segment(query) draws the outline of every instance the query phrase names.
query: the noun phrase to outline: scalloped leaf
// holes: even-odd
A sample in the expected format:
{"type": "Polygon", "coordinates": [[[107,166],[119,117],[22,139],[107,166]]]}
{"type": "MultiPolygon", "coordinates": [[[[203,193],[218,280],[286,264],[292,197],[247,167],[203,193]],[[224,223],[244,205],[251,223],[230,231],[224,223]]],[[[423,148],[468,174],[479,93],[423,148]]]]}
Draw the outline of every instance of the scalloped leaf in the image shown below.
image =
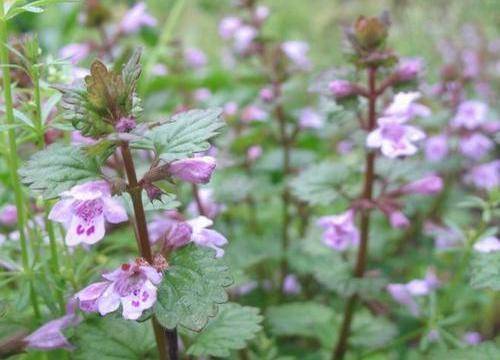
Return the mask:
{"type": "Polygon", "coordinates": [[[226,302],[228,298],[224,288],[232,284],[232,279],[228,269],[223,260],[215,258],[215,251],[211,249],[198,247],[193,244],[189,245],[173,253],[169,261],[170,267],[165,271],[163,279],[158,289],[158,297],[154,311],[158,320],[164,327],[172,329],[179,325],[194,331],[199,331],[206,326],[209,318],[217,315],[218,305],[226,302]]]}
{"type": "Polygon", "coordinates": [[[99,164],[95,157],[88,156],[82,148],[69,145],[59,144],[54,144],[43,150],[36,153],[32,157],[19,172],[22,178],[22,182],[28,185],[31,190],[39,193],[47,199],[57,197],[60,193],[69,189],[78,184],[89,181],[99,179],[100,175],[99,164]]]}
{"type": "Polygon", "coordinates": [[[139,147],[154,149],[161,159],[168,162],[190,156],[194,153],[208,150],[209,146],[208,140],[217,135],[222,127],[225,125],[221,117],[222,109],[212,109],[202,110],[196,109],[181,113],[172,117],[172,121],[153,128],[145,134],[145,139],[134,144],[139,147]]]}
{"type": "Polygon", "coordinates": [[[473,288],[488,288],[494,290],[500,290],[500,251],[488,253],[474,253],[471,263],[471,276],[470,283],[473,288]]]}
{"type": "Polygon", "coordinates": [[[244,306],[234,303],[228,303],[220,306],[217,316],[209,321],[206,327],[194,338],[193,343],[188,349],[187,353],[196,356],[207,356],[226,357],[230,356],[230,351],[244,348],[249,340],[253,339],[262,328],[260,324],[263,319],[257,308],[244,306]]]}
{"type": "Polygon", "coordinates": [[[120,359],[141,360],[152,360],[157,358],[157,352],[151,325],[149,322],[142,323],[126,320],[112,316],[93,318],[87,320],[76,328],[75,334],[71,340],[76,347],[74,354],[75,359],[87,360],[89,359],[112,360],[120,359]]]}
{"type": "Polygon", "coordinates": [[[293,193],[296,197],[313,205],[321,205],[330,204],[340,198],[343,194],[347,194],[353,196],[357,190],[348,185],[357,183],[356,182],[347,180],[353,175],[353,171],[347,166],[341,163],[324,162],[317,165],[310,166],[291,182],[291,188],[293,193]]]}

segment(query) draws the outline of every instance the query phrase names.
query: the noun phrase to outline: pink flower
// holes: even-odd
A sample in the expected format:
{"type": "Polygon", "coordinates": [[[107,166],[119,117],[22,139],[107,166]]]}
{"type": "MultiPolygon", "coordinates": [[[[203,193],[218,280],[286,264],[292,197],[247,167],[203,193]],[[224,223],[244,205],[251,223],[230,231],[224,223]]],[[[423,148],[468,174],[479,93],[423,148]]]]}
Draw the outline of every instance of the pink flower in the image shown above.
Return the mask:
{"type": "Polygon", "coordinates": [[[437,162],[442,160],[448,153],[448,148],[447,139],[446,135],[439,135],[428,138],[425,144],[425,156],[428,161],[433,162],[437,162]]]}
{"type": "Polygon", "coordinates": [[[479,160],[485,156],[494,146],[494,144],[492,140],[480,133],[473,133],[473,134],[465,136],[460,139],[459,148],[461,153],[465,156],[473,160],[479,160]]]}
{"type": "Polygon", "coordinates": [[[398,64],[396,68],[396,74],[399,81],[409,81],[415,79],[423,70],[424,65],[422,59],[418,58],[402,58],[398,64]]]}
{"type": "Polygon", "coordinates": [[[147,12],[146,8],[146,4],[143,2],[139,2],[127,11],[121,21],[119,26],[122,31],[127,34],[132,34],[138,32],[140,28],[144,26],[149,27],[153,27],[157,25],[157,20],[147,12]]]}
{"type": "Polygon", "coordinates": [[[0,224],[6,226],[11,226],[16,224],[17,222],[17,210],[16,206],[11,204],[6,204],[0,211],[0,224]]]}
{"type": "Polygon", "coordinates": [[[184,58],[188,67],[195,69],[198,69],[206,65],[207,61],[207,59],[205,53],[199,49],[195,48],[187,48],[184,53],[184,58]]]}
{"type": "Polygon", "coordinates": [[[116,130],[120,133],[127,133],[135,129],[136,125],[136,120],[132,117],[121,117],[115,126],[116,130]]]}
{"type": "Polygon", "coordinates": [[[344,213],[338,215],[321,217],[316,224],[324,229],[322,240],[324,244],[337,251],[346,251],[349,247],[356,246],[359,242],[359,232],[354,223],[354,210],[349,210],[344,213]]]}
{"type": "Polygon", "coordinates": [[[72,64],[76,64],[87,57],[91,50],[90,45],[86,43],[73,43],[67,45],[60,49],[59,53],[62,58],[69,60],[72,64]]]}
{"type": "Polygon", "coordinates": [[[225,104],[223,108],[224,110],[224,115],[227,116],[232,117],[230,116],[235,116],[238,110],[238,104],[235,102],[229,102],[225,104]]]}
{"type": "Polygon", "coordinates": [[[443,180],[438,176],[434,175],[430,175],[425,177],[407,184],[401,188],[402,193],[406,194],[410,194],[433,195],[439,193],[443,187],[443,180]]]}
{"type": "Polygon", "coordinates": [[[254,40],[258,36],[258,32],[255,28],[248,25],[244,25],[236,29],[233,36],[234,40],[234,47],[237,53],[243,53],[247,52],[250,48],[254,40]]]}
{"type": "Polygon", "coordinates": [[[71,190],[61,193],[61,198],[54,206],[49,214],[49,219],[55,221],[63,223],[67,227],[66,242],[69,246],[75,246],[81,243],[90,244],[94,244],[103,238],[105,233],[105,220],[111,223],[119,223],[127,220],[127,216],[126,212],[119,202],[112,198],[110,188],[107,182],[103,181],[93,181],[74,186],[71,190]]]}
{"type": "Polygon", "coordinates": [[[311,64],[307,54],[309,51],[309,46],[306,42],[300,41],[289,41],[281,43],[281,49],[285,54],[293,63],[298,69],[304,70],[308,70],[311,66],[311,64]]]}
{"type": "Polygon", "coordinates": [[[500,185],[500,160],[495,160],[495,161],[488,163],[483,164],[473,167],[467,175],[466,174],[465,180],[471,183],[476,187],[488,190],[492,190],[500,185]]]}
{"type": "Polygon", "coordinates": [[[257,106],[253,105],[249,105],[243,109],[241,117],[241,120],[246,123],[257,122],[262,122],[266,120],[267,120],[268,114],[266,111],[257,106]]]}
{"type": "Polygon", "coordinates": [[[330,91],[333,95],[334,97],[338,99],[354,95],[354,89],[350,81],[344,80],[334,80],[330,82],[328,86],[330,91]]]}
{"type": "Polygon", "coordinates": [[[149,239],[152,244],[159,242],[168,249],[175,249],[184,246],[191,240],[192,234],[192,229],[180,216],[176,211],[172,212],[168,211],[157,217],[148,225],[149,239]]]}
{"type": "Polygon", "coordinates": [[[379,119],[379,127],[368,134],[366,141],[367,146],[371,148],[380,148],[383,155],[384,155],[390,158],[395,158],[401,156],[409,156],[415,154],[418,149],[413,143],[425,138],[425,133],[419,129],[413,126],[401,124],[390,120],[381,122],[382,119],[379,119]]]}
{"type": "Polygon", "coordinates": [[[70,313],[62,317],[50,321],[35,331],[24,339],[27,348],[42,350],[51,350],[60,348],[71,349],[74,347],[69,342],[62,332],[66,328],[70,326],[76,326],[81,320],[81,318],[73,313],[70,313]]]}
{"type": "Polygon", "coordinates": [[[207,101],[211,98],[212,94],[210,90],[207,88],[199,88],[194,92],[194,96],[195,100],[199,102],[203,102],[207,101]]]}
{"type": "Polygon", "coordinates": [[[247,159],[251,162],[252,162],[258,159],[262,154],[262,147],[258,145],[254,145],[250,147],[249,147],[247,151],[247,159]]]}
{"type": "Polygon", "coordinates": [[[500,241],[497,237],[491,236],[483,239],[479,241],[474,244],[474,250],[475,250],[482,253],[487,253],[500,251],[500,241]]]}
{"type": "Polygon", "coordinates": [[[241,27],[242,23],[241,19],[238,18],[233,16],[229,16],[222,19],[219,24],[219,34],[221,38],[227,40],[233,37],[238,29],[241,27]]]}
{"type": "Polygon", "coordinates": [[[451,123],[454,127],[458,128],[462,127],[467,129],[472,130],[480,126],[485,122],[488,110],[487,105],[482,102],[474,100],[470,100],[462,102],[459,106],[456,114],[451,123]]]}
{"type": "Polygon", "coordinates": [[[149,309],[155,304],[157,296],[157,285],[162,281],[162,274],[144,261],[139,259],[134,262],[125,263],[115,270],[111,272],[102,275],[105,281],[94,283],[83,289],[74,296],[79,300],[80,309],[85,312],[99,312],[102,316],[115,311],[122,305],[122,314],[125,319],[136,320],[142,315],[143,311],[149,309]]]}
{"type": "Polygon", "coordinates": [[[190,220],[186,223],[192,228],[192,234],[191,241],[200,246],[212,248],[216,251],[216,257],[218,258],[224,256],[224,249],[221,248],[228,243],[227,239],[221,234],[216,231],[211,229],[206,229],[213,224],[212,220],[204,216],[200,216],[190,220]]]}
{"type": "Polygon", "coordinates": [[[299,112],[299,125],[301,129],[318,129],[322,127],[323,125],[323,120],[320,114],[313,109],[314,108],[307,107],[302,109],[299,112]]]}
{"type": "Polygon", "coordinates": [[[209,182],[216,166],[216,159],[210,156],[199,156],[201,157],[196,157],[173,161],[169,167],[169,173],[174,177],[184,181],[196,184],[205,184],[209,182]]]}

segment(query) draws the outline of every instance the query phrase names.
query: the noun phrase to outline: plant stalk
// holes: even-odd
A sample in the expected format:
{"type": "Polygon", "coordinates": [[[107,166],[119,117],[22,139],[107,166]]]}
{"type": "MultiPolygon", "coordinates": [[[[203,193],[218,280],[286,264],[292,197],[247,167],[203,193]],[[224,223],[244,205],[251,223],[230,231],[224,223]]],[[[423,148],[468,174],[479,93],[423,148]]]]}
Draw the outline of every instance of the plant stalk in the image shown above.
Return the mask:
{"type": "MultiPolygon", "coordinates": [[[[132,199],[135,220],[134,224],[136,231],[136,236],[141,256],[149,263],[153,264],[153,258],[148,234],[147,225],[142,199],[142,189],[138,182],[135,167],[128,143],[122,143],[121,148],[121,152],[128,181],[128,191],[132,199]]],[[[165,333],[153,315],[152,321],[155,337],[160,358],[160,360],[178,360],[177,350],[177,334],[176,329],[172,330],[165,329],[165,333]],[[168,346],[170,357],[167,356],[167,340],[169,345],[168,346]]]]}
{"type": "MultiPolygon", "coordinates": [[[[8,159],[10,175],[18,216],[17,227],[19,231],[20,239],[22,261],[24,273],[28,276],[28,280],[30,289],[30,299],[36,319],[40,320],[40,311],[37,296],[33,284],[33,274],[29,261],[28,245],[25,231],[26,219],[26,215],[23,192],[18,173],[19,164],[18,160],[16,138],[15,130],[9,127],[5,141],[9,147],[9,154],[8,159]]],[[[4,1],[0,0],[0,60],[2,65],[5,109],[5,121],[6,125],[14,125],[13,102],[11,88],[11,80],[9,67],[8,40],[8,32],[6,20],[4,18],[4,1]]]]}
{"type": "MultiPolygon", "coordinates": [[[[348,347],[348,341],[355,308],[358,301],[358,297],[355,293],[347,300],[342,325],[332,357],[333,360],[339,360],[343,359],[348,347]]],[[[360,244],[353,276],[360,278],[364,276],[367,260],[367,254],[369,237],[370,219],[370,210],[361,210],[360,217],[360,244]]],[[[376,123],[376,102],[378,95],[376,88],[376,67],[370,67],[368,70],[368,88],[369,92],[368,97],[369,102],[368,107],[368,132],[374,130],[376,123]]],[[[370,151],[366,153],[365,162],[365,175],[361,199],[370,202],[372,200],[373,186],[375,175],[375,152],[370,151]]]]}

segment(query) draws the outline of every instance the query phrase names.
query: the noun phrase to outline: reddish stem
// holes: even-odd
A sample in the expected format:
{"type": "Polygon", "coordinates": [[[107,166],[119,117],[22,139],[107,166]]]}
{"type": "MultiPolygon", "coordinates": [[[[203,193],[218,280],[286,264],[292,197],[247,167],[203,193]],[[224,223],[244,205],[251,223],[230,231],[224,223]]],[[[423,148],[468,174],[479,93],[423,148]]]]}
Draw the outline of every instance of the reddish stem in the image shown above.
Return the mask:
{"type": "MultiPolygon", "coordinates": [[[[344,316],[337,342],[332,355],[332,360],[339,360],[343,359],[348,347],[348,340],[355,308],[359,297],[354,293],[347,301],[344,312],[344,316]]],[[[360,210],[360,244],[354,271],[354,276],[359,278],[363,277],[366,268],[370,221],[370,209],[360,210]]],[[[368,103],[368,126],[367,131],[372,131],[376,125],[376,101],[379,94],[376,89],[376,67],[370,67],[368,70],[369,105],[368,103]]],[[[365,161],[365,175],[361,199],[361,201],[368,202],[372,202],[373,186],[375,175],[375,153],[371,151],[366,154],[365,161]]]]}

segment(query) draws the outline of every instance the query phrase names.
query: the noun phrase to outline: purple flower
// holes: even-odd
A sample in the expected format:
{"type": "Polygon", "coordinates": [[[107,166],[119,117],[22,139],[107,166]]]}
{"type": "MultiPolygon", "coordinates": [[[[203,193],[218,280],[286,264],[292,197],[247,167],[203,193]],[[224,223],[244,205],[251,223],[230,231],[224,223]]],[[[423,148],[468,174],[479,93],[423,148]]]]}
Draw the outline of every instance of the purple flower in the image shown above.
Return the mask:
{"type": "Polygon", "coordinates": [[[184,221],[176,211],[168,211],[157,217],[148,225],[149,239],[152,244],[159,242],[161,242],[163,246],[169,249],[175,249],[184,246],[191,240],[192,234],[192,228],[184,221]]]}
{"type": "Polygon", "coordinates": [[[397,302],[407,307],[413,316],[418,316],[420,313],[420,309],[418,305],[409,291],[405,284],[389,284],[387,286],[387,290],[393,299],[397,302]]]}
{"type": "Polygon", "coordinates": [[[73,43],[67,45],[60,49],[59,53],[62,58],[69,60],[72,64],[76,64],[87,57],[91,50],[90,45],[86,43],[73,43]]]}
{"type": "Polygon", "coordinates": [[[399,211],[395,210],[397,211],[392,211],[388,213],[389,221],[392,227],[396,229],[403,229],[409,227],[410,223],[409,219],[407,218],[403,212],[399,211]]]}
{"type": "Polygon", "coordinates": [[[470,100],[462,102],[459,106],[456,114],[451,123],[454,127],[458,128],[462,127],[471,130],[475,129],[480,126],[485,122],[488,109],[487,105],[482,102],[474,100],[470,100]]]}
{"type": "Polygon", "coordinates": [[[346,251],[349,247],[356,246],[359,242],[359,232],[354,223],[354,210],[349,210],[344,213],[337,215],[321,217],[317,222],[317,224],[324,229],[322,240],[324,244],[337,251],[346,251]]]}
{"type": "Polygon", "coordinates": [[[480,333],[475,331],[472,331],[464,333],[463,338],[462,338],[464,342],[465,343],[472,346],[480,344],[482,341],[482,337],[480,333]]]}
{"type": "Polygon", "coordinates": [[[233,37],[238,29],[242,26],[242,21],[238,17],[230,16],[222,19],[219,24],[219,34],[221,38],[227,40],[233,37]]]}
{"type": "Polygon", "coordinates": [[[232,117],[230,116],[235,116],[238,110],[238,104],[235,102],[229,102],[225,104],[223,108],[224,110],[224,115],[227,116],[232,117]]]}
{"type": "Polygon", "coordinates": [[[133,130],[136,126],[136,122],[134,118],[132,117],[121,117],[115,126],[116,130],[120,133],[127,133],[133,130]]]}
{"type": "Polygon", "coordinates": [[[467,135],[461,138],[459,144],[460,152],[465,156],[473,160],[479,160],[485,156],[494,146],[494,144],[492,140],[480,133],[472,133],[474,134],[467,135]]]}
{"type": "Polygon", "coordinates": [[[270,11],[268,7],[263,5],[258,5],[255,10],[254,15],[254,20],[260,24],[261,24],[266,20],[270,13],[270,11]]]}
{"type": "Polygon", "coordinates": [[[270,87],[265,87],[260,90],[259,95],[262,101],[270,103],[271,102],[274,100],[275,96],[273,89],[270,87]]]}
{"type": "Polygon", "coordinates": [[[283,292],[286,294],[291,295],[295,295],[300,293],[301,291],[301,286],[296,275],[292,274],[289,274],[285,276],[283,283],[283,292]]]}
{"type": "Polygon", "coordinates": [[[209,182],[216,166],[216,162],[215,158],[208,156],[199,156],[201,157],[196,157],[173,161],[169,166],[169,172],[171,176],[190,183],[199,184],[205,184],[209,182]]]}
{"type": "Polygon", "coordinates": [[[188,67],[195,69],[198,69],[206,65],[207,61],[207,59],[205,53],[199,49],[195,48],[187,48],[184,53],[184,58],[188,67]]]}
{"type": "Polygon", "coordinates": [[[51,350],[60,348],[71,349],[74,347],[69,342],[62,332],[66,328],[70,326],[76,326],[81,320],[81,318],[73,313],[70,313],[62,317],[50,321],[35,331],[24,339],[27,348],[30,348],[40,350],[51,350]]]}
{"type": "Polygon", "coordinates": [[[92,145],[96,143],[96,142],[97,141],[90,137],[83,136],[80,131],[72,131],[71,134],[71,142],[72,144],[81,145],[92,145]]]}
{"type": "Polygon", "coordinates": [[[492,190],[500,185],[500,160],[496,160],[489,163],[482,164],[477,166],[473,167],[467,175],[466,174],[465,180],[473,184],[475,187],[488,190],[492,190]]]}
{"type": "Polygon", "coordinates": [[[442,250],[451,248],[459,245],[462,238],[460,233],[452,228],[440,226],[432,223],[428,221],[424,226],[424,230],[425,234],[433,237],[434,239],[435,247],[442,250]]]}
{"type": "Polygon", "coordinates": [[[383,117],[378,119],[378,123],[404,123],[417,116],[424,117],[430,116],[431,112],[429,108],[421,104],[414,102],[422,96],[419,92],[400,92],[395,95],[391,104],[383,111],[383,117]]]}
{"type": "Polygon", "coordinates": [[[323,125],[323,120],[320,114],[310,107],[306,107],[299,111],[299,125],[301,129],[320,129],[323,125]]]}
{"type": "Polygon", "coordinates": [[[448,153],[448,148],[447,139],[446,135],[438,135],[428,138],[425,144],[425,156],[428,161],[433,162],[437,162],[442,160],[448,153]]]}
{"type": "MultiPolygon", "coordinates": [[[[224,205],[215,202],[212,189],[206,188],[202,188],[198,190],[198,195],[204,211],[204,215],[213,220],[218,214],[224,210],[224,205]]],[[[193,201],[188,205],[187,212],[193,216],[199,215],[198,207],[195,201],[193,201]]]]}
{"type": "Polygon", "coordinates": [[[412,182],[405,185],[401,188],[402,193],[407,194],[433,195],[438,193],[442,190],[443,186],[443,181],[440,176],[433,175],[429,175],[417,180],[412,182]]]}
{"type": "Polygon", "coordinates": [[[0,224],[6,226],[11,226],[17,223],[17,209],[15,205],[11,204],[6,204],[0,211],[0,224]]]}
{"type": "Polygon", "coordinates": [[[332,80],[328,85],[328,87],[333,96],[338,99],[354,95],[354,89],[350,81],[344,80],[332,80]]]}
{"type": "Polygon", "coordinates": [[[289,41],[281,43],[281,49],[285,54],[293,63],[298,69],[304,70],[308,70],[311,66],[310,60],[307,55],[309,51],[309,46],[306,42],[300,41],[289,41]]]}
{"type": "Polygon", "coordinates": [[[258,31],[254,27],[247,25],[243,25],[245,26],[238,27],[234,33],[234,47],[235,51],[239,53],[243,53],[247,52],[250,48],[254,40],[258,36],[258,31]]]}
{"type": "Polygon", "coordinates": [[[262,147],[259,145],[254,145],[250,147],[249,147],[247,151],[247,159],[251,162],[253,162],[259,158],[262,154],[262,147]]]}
{"type": "Polygon", "coordinates": [[[61,193],[61,198],[54,206],[49,214],[49,219],[55,221],[63,223],[67,227],[66,242],[69,246],[75,246],[81,243],[90,244],[94,244],[103,238],[105,233],[105,220],[111,223],[119,223],[127,220],[127,216],[126,212],[119,202],[112,198],[110,187],[106,181],[92,181],[83,184],[74,186],[71,190],[61,193]]]}
{"type": "Polygon", "coordinates": [[[157,20],[147,12],[146,5],[144,2],[139,2],[127,11],[121,21],[119,26],[122,31],[127,34],[132,34],[138,32],[141,27],[145,26],[149,27],[153,27],[157,25],[157,20]]]}
{"type": "Polygon", "coordinates": [[[467,78],[475,78],[479,75],[481,66],[480,61],[479,54],[473,50],[469,49],[464,51],[462,55],[462,61],[464,65],[463,71],[463,75],[467,78]]]}
{"type": "Polygon", "coordinates": [[[75,296],[79,301],[80,309],[85,312],[99,312],[102,316],[115,311],[122,305],[122,314],[125,319],[136,320],[142,315],[143,311],[149,309],[155,304],[157,296],[157,285],[162,281],[162,273],[158,271],[143,260],[139,259],[134,262],[125,263],[112,272],[101,275],[106,281],[94,283],[81,290],[75,296]]]}
{"type": "Polygon", "coordinates": [[[228,243],[227,239],[221,234],[216,231],[211,229],[206,229],[211,226],[212,226],[213,222],[212,220],[204,216],[200,216],[190,220],[186,222],[192,229],[192,234],[191,241],[200,246],[212,248],[216,251],[216,257],[218,258],[224,256],[224,249],[221,248],[228,243]]]}
{"type": "Polygon", "coordinates": [[[267,120],[268,114],[266,111],[257,106],[253,105],[249,105],[243,109],[241,117],[241,120],[246,123],[257,122],[262,122],[266,120],[267,120]]]}
{"type": "Polygon", "coordinates": [[[429,331],[427,335],[427,340],[428,338],[429,342],[435,342],[439,340],[441,336],[438,330],[437,329],[433,329],[429,331]]]}
{"type": "Polygon", "coordinates": [[[493,236],[489,236],[479,241],[474,244],[474,250],[475,250],[482,253],[487,253],[500,251],[500,241],[497,237],[493,236]]]}
{"type": "Polygon", "coordinates": [[[383,155],[384,155],[390,158],[395,158],[401,156],[409,156],[415,154],[418,149],[413,143],[425,138],[425,133],[416,127],[395,122],[379,119],[379,127],[368,134],[366,141],[367,146],[371,148],[380,148],[383,155]]]}
{"type": "Polygon", "coordinates": [[[354,147],[354,143],[350,140],[343,140],[339,142],[336,147],[337,152],[342,155],[350,153],[353,149],[354,147]]]}
{"type": "Polygon", "coordinates": [[[424,65],[423,60],[419,58],[402,58],[398,64],[395,71],[399,81],[409,81],[414,79],[423,71],[424,65]]]}

